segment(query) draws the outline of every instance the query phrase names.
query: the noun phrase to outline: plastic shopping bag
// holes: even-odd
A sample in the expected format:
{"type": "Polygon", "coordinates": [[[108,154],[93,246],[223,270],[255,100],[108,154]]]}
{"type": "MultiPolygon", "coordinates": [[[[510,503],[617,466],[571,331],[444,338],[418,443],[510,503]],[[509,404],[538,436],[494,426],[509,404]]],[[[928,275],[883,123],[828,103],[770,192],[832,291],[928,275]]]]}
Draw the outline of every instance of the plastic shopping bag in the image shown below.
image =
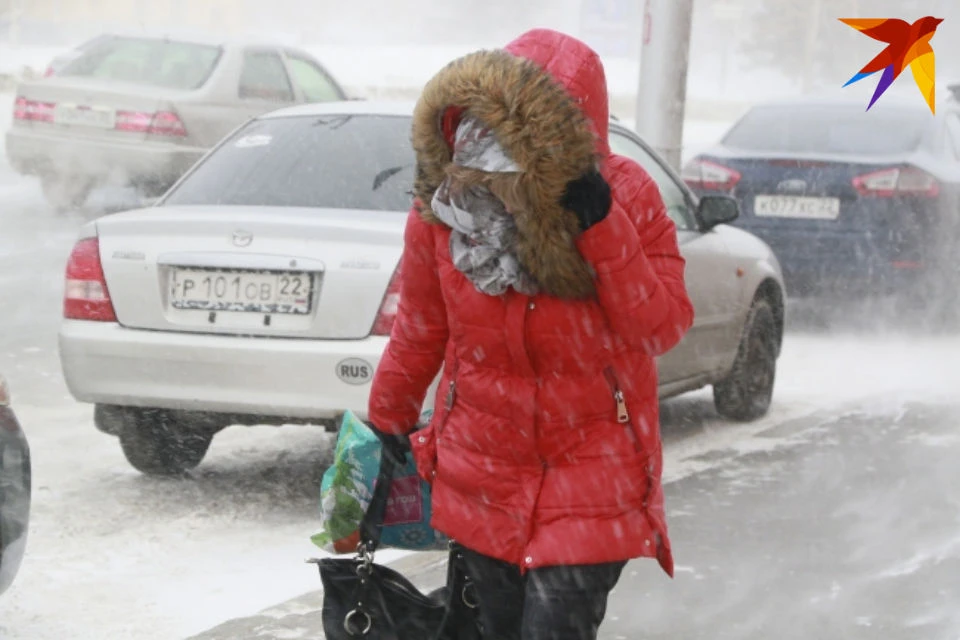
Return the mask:
{"type": "MultiPolygon", "coordinates": [[[[359,539],[359,524],[369,504],[380,466],[381,442],[375,433],[349,410],[344,414],[336,446],[333,463],[323,476],[321,484],[321,530],[311,538],[316,545],[330,553],[355,553],[359,539]]],[[[412,550],[439,550],[447,548],[448,539],[430,526],[431,505],[429,484],[419,478],[412,456],[408,452],[406,464],[394,478],[384,520],[380,546],[412,550]]],[[[429,421],[430,411],[422,416],[422,422],[429,421]]]]}

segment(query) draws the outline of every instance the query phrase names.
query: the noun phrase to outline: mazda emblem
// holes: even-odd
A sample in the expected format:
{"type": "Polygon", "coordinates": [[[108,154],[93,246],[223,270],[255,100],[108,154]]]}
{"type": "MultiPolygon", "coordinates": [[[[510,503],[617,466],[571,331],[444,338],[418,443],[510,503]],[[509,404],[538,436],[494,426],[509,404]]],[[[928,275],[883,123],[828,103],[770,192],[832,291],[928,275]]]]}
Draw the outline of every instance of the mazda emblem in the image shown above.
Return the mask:
{"type": "Polygon", "coordinates": [[[252,242],[253,238],[253,234],[249,232],[241,230],[238,230],[233,233],[232,240],[234,245],[240,247],[248,247],[252,242]]]}

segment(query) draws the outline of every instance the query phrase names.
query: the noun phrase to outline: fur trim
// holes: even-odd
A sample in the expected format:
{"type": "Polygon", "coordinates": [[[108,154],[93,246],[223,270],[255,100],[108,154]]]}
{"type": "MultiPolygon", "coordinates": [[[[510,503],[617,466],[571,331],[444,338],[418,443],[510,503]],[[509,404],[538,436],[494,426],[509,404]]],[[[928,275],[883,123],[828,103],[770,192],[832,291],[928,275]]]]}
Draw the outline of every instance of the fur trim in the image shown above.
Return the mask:
{"type": "Polygon", "coordinates": [[[502,51],[480,51],[451,62],[433,77],[425,87],[413,113],[412,138],[418,164],[414,189],[423,218],[430,222],[439,223],[429,207],[435,192],[448,174],[462,184],[487,184],[515,216],[520,237],[517,253],[520,262],[538,282],[544,293],[563,298],[583,298],[594,294],[593,271],[577,250],[574,241],[580,230],[576,215],[559,205],[567,184],[599,163],[595,136],[588,120],[564,87],[534,63],[502,51]],[[450,107],[460,108],[492,129],[498,141],[522,169],[520,174],[489,174],[452,165],[452,151],[441,128],[444,115],[450,107]]]}

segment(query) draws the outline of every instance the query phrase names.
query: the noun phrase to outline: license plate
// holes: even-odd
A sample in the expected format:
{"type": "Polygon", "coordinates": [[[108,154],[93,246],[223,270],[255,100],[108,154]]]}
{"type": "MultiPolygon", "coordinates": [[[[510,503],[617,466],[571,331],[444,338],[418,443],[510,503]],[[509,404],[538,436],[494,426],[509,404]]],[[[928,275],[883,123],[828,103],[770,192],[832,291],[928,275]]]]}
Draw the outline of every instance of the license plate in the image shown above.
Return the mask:
{"type": "Polygon", "coordinates": [[[283,314],[304,315],[310,312],[313,287],[313,275],[300,272],[260,272],[193,269],[173,269],[170,278],[170,303],[173,308],[180,309],[244,312],[266,314],[283,314]]]}
{"type": "Polygon", "coordinates": [[[54,110],[54,122],[61,125],[76,126],[82,126],[106,129],[114,129],[116,124],[116,110],[99,107],[88,107],[69,104],[58,104],[54,110]]]}
{"type": "Polygon", "coordinates": [[[840,212],[840,202],[839,198],[768,195],[756,195],[754,202],[754,212],[755,216],[832,220],[836,219],[840,212]]]}

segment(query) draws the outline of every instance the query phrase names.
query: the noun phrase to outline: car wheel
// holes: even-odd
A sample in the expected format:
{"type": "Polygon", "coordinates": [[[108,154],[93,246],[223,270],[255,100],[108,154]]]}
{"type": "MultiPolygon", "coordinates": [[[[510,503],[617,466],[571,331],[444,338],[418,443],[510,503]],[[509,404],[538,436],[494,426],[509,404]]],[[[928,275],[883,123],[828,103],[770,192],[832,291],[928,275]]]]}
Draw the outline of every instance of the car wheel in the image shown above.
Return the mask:
{"type": "Polygon", "coordinates": [[[722,380],[713,385],[714,401],[718,413],[725,418],[740,421],[752,421],[765,415],[770,407],[775,379],[777,354],[777,324],[771,304],[764,300],[756,300],[751,308],[735,361],[730,373],[722,380]]]}
{"type": "Polygon", "coordinates": [[[208,450],[215,432],[211,430],[191,428],[190,424],[175,419],[169,412],[153,409],[123,408],[115,414],[122,417],[123,423],[118,435],[123,453],[130,464],[143,474],[166,476],[181,474],[198,466],[208,450]]]}
{"type": "Polygon", "coordinates": [[[94,182],[88,178],[48,175],[41,176],[41,186],[45,200],[59,213],[62,213],[82,207],[86,202],[94,186],[94,182]]]}

